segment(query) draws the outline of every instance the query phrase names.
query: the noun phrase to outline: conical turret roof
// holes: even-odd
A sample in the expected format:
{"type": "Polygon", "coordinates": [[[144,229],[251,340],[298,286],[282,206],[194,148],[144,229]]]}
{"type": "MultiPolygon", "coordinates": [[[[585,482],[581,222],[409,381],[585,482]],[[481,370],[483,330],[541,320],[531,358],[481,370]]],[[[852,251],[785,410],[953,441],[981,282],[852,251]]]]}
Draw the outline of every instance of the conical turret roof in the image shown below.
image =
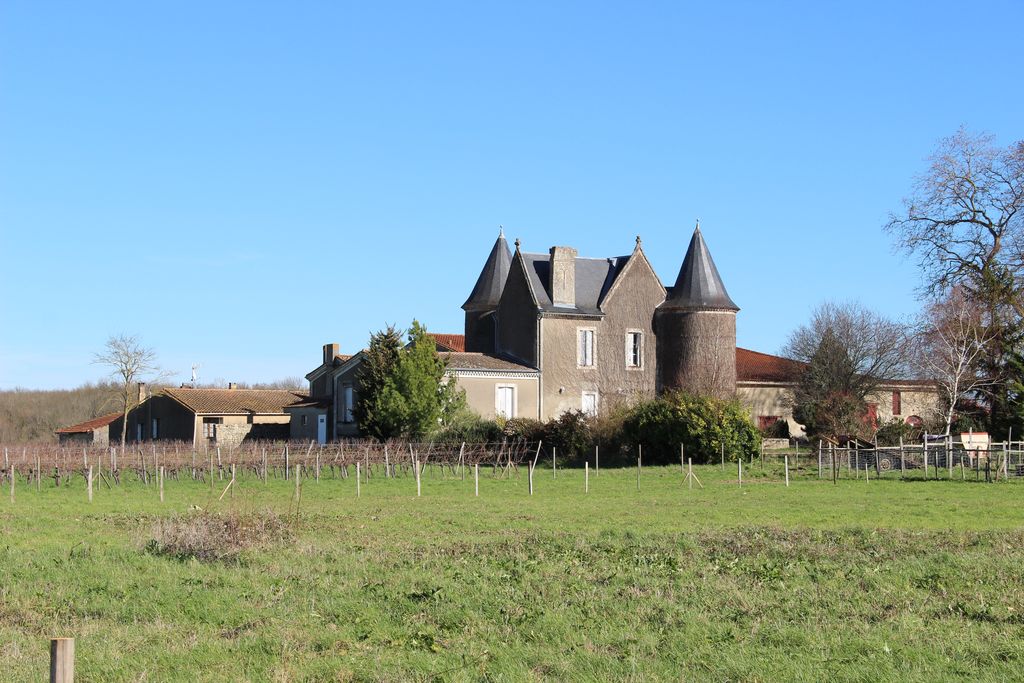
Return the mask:
{"type": "Polygon", "coordinates": [[[489,255],[470,295],[462,307],[465,310],[489,310],[497,307],[511,266],[512,255],[502,230],[489,255]]]}
{"type": "Polygon", "coordinates": [[[710,309],[738,311],[739,307],[732,301],[727,292],[705,242],[698,224],[694,232],[675,284],[661,308],[692,309],[710,309]]]}

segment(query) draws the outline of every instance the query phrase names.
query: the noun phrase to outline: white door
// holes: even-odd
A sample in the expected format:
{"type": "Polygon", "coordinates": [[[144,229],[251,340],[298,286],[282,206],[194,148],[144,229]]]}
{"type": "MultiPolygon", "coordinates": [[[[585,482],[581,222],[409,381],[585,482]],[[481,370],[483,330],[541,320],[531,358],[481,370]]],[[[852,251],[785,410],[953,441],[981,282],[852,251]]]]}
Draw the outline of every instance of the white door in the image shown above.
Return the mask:
{"type": "Polygon", "coordinates": [[[326,415],[321,414],[317,416],[317,440],[319,444],[326,444],[326,431],[327,427],[326,422],[326,415]]]}
{"type": "Polygon", "coordinates": [[[496,415],[507,419],[514,417],[514,387],[510,386],[498,386],[496,389],[496,415]]]}
{"type": "Polygon", "coordinates": [[[582,412],[589,416],[596,416],[598,411],[597,401],[599,395],[595,392],[582,392],[582,412]]]}

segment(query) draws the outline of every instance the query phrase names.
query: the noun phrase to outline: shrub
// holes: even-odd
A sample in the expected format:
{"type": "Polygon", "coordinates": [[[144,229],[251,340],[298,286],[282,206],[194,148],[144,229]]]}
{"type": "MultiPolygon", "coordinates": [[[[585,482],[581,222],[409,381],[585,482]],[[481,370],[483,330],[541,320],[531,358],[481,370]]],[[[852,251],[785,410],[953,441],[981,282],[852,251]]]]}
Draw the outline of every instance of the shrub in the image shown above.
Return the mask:
{"type": "Polygon", "coordinates": [[[544,427],[543,438],[546,452],[551,452],[551,448],[557,448],[562,460],[568,464],[577,464],[582,462],[591,447],[592,439],[590,428],[590,418],[580,410],[571,410],[548,422],[544,427]]]}
{"type": "Polygon", "coordinates": [[[734,462],[741,457],[751,456],[760,450],[761,436],[744,409],[737,401],[725,401],[679,392],[639,404],[632,409],[623,424],[623,434],[632,447],[643,444],[645,461],[652,464],[678,463],[680,443],[684,446],[687,457],[702,463],[717,461],[724,446],[725,458],[734,462]]]}
{"type": "Polygon", "coordinates": [[[758,430],[763,438],[776,438],[789,439],[791,435],[788,420],[784,419],[779,419],[766,427],[758,430]]]}
{"type": "Polygon", "coordinates": [[[545,429],[545,424],[538,420],[530,418],[512,418],[505,421],[504,425],[501,431],[504,437],[510,440],[519,440],[529,442],[536,442],[544,439],[545,429]]]}
{"type": "Polygon", "coordinates": [[[894,418],[880,426],[875,436],[876,443],[880,446],[898,446],[902,437],[903,443],[908,444],[920,443],[924,429],[909,424],[898,418],[894,418]]]}
{"type": "Polygon", "coordinates": [[[457,444],[461,442],[474,443],[500,441],[503,437],[501,428],[497,422],[485,419],[467,409],[463,409],[453,416],[447,425],[432,438],[439,443],[457,444]]]}
{"type": "Polygon", "coordinates": [[[271,511],[266,511],[259,513],[212,513],[204,512],[158,519],[152,527],[151,536],[145,547],[147,552],[183,559],[193,558],[203,561],[228,560],[236,558],[242,551],[292,539],[292,530],[284,519],[271,511]]]}

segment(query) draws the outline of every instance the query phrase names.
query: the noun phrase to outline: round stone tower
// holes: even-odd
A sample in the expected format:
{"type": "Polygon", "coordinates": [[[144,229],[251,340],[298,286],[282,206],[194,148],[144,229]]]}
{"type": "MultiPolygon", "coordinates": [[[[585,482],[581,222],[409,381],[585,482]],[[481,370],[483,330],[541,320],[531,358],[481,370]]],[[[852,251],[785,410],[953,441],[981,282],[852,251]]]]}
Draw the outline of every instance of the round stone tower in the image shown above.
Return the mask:
{"type": "Polygon", "coordinates": [[[736,388],[736,314],[739,309],[729,297],[697,224],[675,284],[668,292],[667,299],[655,310],[655,328],[657,335],[658,391],[684,390],[691,393],[726,398],[734,395],[736,388]]]}
{"type": "Polygon", "coordinates": [[[512,256],[502,229],[487,259],[471,294],[462,307],[465,312],[465,345],[466,351],[493,353],[495,349],[495,315],[511,265],[512,256]]]}

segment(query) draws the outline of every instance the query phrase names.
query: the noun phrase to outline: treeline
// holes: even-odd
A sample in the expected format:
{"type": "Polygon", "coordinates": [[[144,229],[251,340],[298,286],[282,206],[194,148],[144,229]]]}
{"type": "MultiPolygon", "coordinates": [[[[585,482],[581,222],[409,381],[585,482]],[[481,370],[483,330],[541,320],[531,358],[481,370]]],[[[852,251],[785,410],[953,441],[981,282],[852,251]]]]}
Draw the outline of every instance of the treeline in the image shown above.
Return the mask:
{"type": "Polygon", "coordinates": [[[117,411],[117,388],[109,383],[88,383],[73,389],[45,390],[16,389],[0,391],[0,442],[8,443],[48,441],[56,440],[54,432],[57,428],[82,422],[97,416],[117,411]]]}

